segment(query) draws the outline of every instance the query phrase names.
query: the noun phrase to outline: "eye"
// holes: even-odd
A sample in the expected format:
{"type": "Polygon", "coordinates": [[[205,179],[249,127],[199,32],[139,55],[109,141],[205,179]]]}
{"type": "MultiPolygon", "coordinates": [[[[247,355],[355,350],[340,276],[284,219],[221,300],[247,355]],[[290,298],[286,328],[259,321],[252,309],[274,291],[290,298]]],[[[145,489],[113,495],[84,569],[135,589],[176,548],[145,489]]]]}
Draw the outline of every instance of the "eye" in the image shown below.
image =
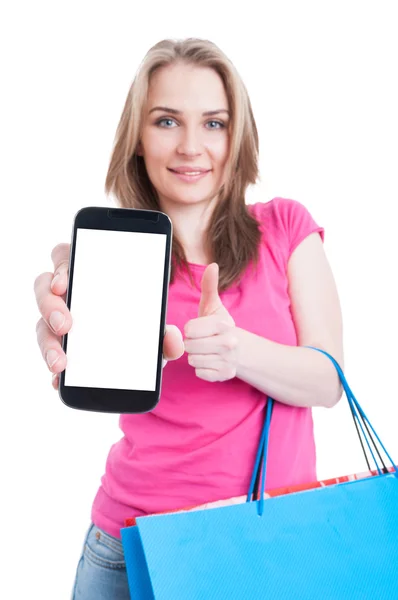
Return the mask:
{"type": "Polygon", "coordinates": [[[156,122],[156,126],[157,125],[161,127],[170,128],[170,124],[176,124],[174,120],[170,118],[162,118],[156,122]]]}
{"type": "Polygon", "coordinates": [[[221,129],[225,127],[224,123],[223,123],[220,121],[212,120],[207,123],[207,125],[212,125],[212,126],[208,128],[212,129],[221,129]]]}

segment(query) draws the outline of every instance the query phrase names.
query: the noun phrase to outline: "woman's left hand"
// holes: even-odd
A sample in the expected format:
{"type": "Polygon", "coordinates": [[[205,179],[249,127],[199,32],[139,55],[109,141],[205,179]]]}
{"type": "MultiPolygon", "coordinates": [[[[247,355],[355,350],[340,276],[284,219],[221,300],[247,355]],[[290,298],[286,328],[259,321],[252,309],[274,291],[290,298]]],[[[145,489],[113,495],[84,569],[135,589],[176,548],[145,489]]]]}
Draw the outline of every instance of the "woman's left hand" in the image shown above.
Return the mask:
{"type": "Polygon", "coordinates": [[[238,352],[238,340],[235,323],[233,319],[223,304],[218,293],[218,280],[219,272],[217,263],[211,263],[205,270],[201,283],[201,297],[199,307],[198,317],[187,322],[184,329],[184,342],[185,350],[188,354],[188,363],[195,368],[195,373],[200,378],[212,382],[229,380],[236,376],[236,371],[238,352]]]}

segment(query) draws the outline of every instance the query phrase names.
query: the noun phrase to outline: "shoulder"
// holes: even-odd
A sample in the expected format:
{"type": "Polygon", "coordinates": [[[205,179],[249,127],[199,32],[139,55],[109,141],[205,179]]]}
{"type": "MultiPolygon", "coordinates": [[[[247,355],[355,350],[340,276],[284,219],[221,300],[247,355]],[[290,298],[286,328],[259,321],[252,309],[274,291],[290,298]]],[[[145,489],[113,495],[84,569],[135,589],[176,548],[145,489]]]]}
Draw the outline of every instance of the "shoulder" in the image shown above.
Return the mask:
{"type": "Polygon", "coordinates": [[[323,227],[319,226],[310,212],[302,203],[296,200],[280,197],[276,197],[265,203],[259,202],[248,206],[251,214],[255,217],[259,224],[262,231],[269,243],[272,243],[284,248],[285,252],[289,256],[300,243],[309,235],[316,232],[320,234],[322,241],[324,240],[324,231],[323,227]]]}
{"type": "Polygon", "coordinates": [[[309,214],[308,209],[300,202],[296,200],[280,197],[276,197],[271,200],[266,202],[258,202],[248,206],[249,210],[256,218],[261,220],[261,224],[265,222],[278,224],[283,227],[289,226],[290,221],[309,214]]]}

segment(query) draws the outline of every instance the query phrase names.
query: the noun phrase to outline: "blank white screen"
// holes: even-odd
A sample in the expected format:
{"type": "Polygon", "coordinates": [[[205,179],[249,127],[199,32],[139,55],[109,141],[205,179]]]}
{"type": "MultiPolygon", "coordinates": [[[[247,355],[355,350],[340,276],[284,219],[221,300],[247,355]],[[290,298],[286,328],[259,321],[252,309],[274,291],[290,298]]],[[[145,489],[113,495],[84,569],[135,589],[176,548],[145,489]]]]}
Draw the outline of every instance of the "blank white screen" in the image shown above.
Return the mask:
{"type": "Polygon", "coordinates": [[[78,228],[77,232],[71,303],[72,327],[68,335],[67,350],[67,365],[65,373],[65,385],[69,386],[152,391],[156,389],[156,375],[166,243],[166,235],[131,232],[109,231],[78,228]]]}

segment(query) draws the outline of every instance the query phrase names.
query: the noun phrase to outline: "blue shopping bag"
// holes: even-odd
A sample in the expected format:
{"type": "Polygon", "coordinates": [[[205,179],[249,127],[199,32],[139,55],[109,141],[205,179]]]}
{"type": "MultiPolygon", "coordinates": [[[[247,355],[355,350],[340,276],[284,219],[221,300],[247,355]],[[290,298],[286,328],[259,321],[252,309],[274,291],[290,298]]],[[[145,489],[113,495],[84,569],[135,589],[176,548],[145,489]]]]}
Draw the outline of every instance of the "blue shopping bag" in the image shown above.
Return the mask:
{"type": "Polygon", "coordinates": [[[339,373],[364,450],[366,445],[376,465],[378,476],[355,481],[264,500],[268,438],[273,401],[268,398],[265,422],[257,454],[247,503],[200,511],[168,514],[136,518],[136,526],[123,528],[121,532],[131,596],[134,600],[242,600],[260,598],[270,599],[337,600],[398,600],[398,470],[353,394],[337,362],[324,351],[314,348],[330,358],[339,373]],[[261,481],[259,499],[251,500],[259,472],[261,481]],[[393,472],[389,473],[380,454],[380,446],[393,466],[393,472]]]}

